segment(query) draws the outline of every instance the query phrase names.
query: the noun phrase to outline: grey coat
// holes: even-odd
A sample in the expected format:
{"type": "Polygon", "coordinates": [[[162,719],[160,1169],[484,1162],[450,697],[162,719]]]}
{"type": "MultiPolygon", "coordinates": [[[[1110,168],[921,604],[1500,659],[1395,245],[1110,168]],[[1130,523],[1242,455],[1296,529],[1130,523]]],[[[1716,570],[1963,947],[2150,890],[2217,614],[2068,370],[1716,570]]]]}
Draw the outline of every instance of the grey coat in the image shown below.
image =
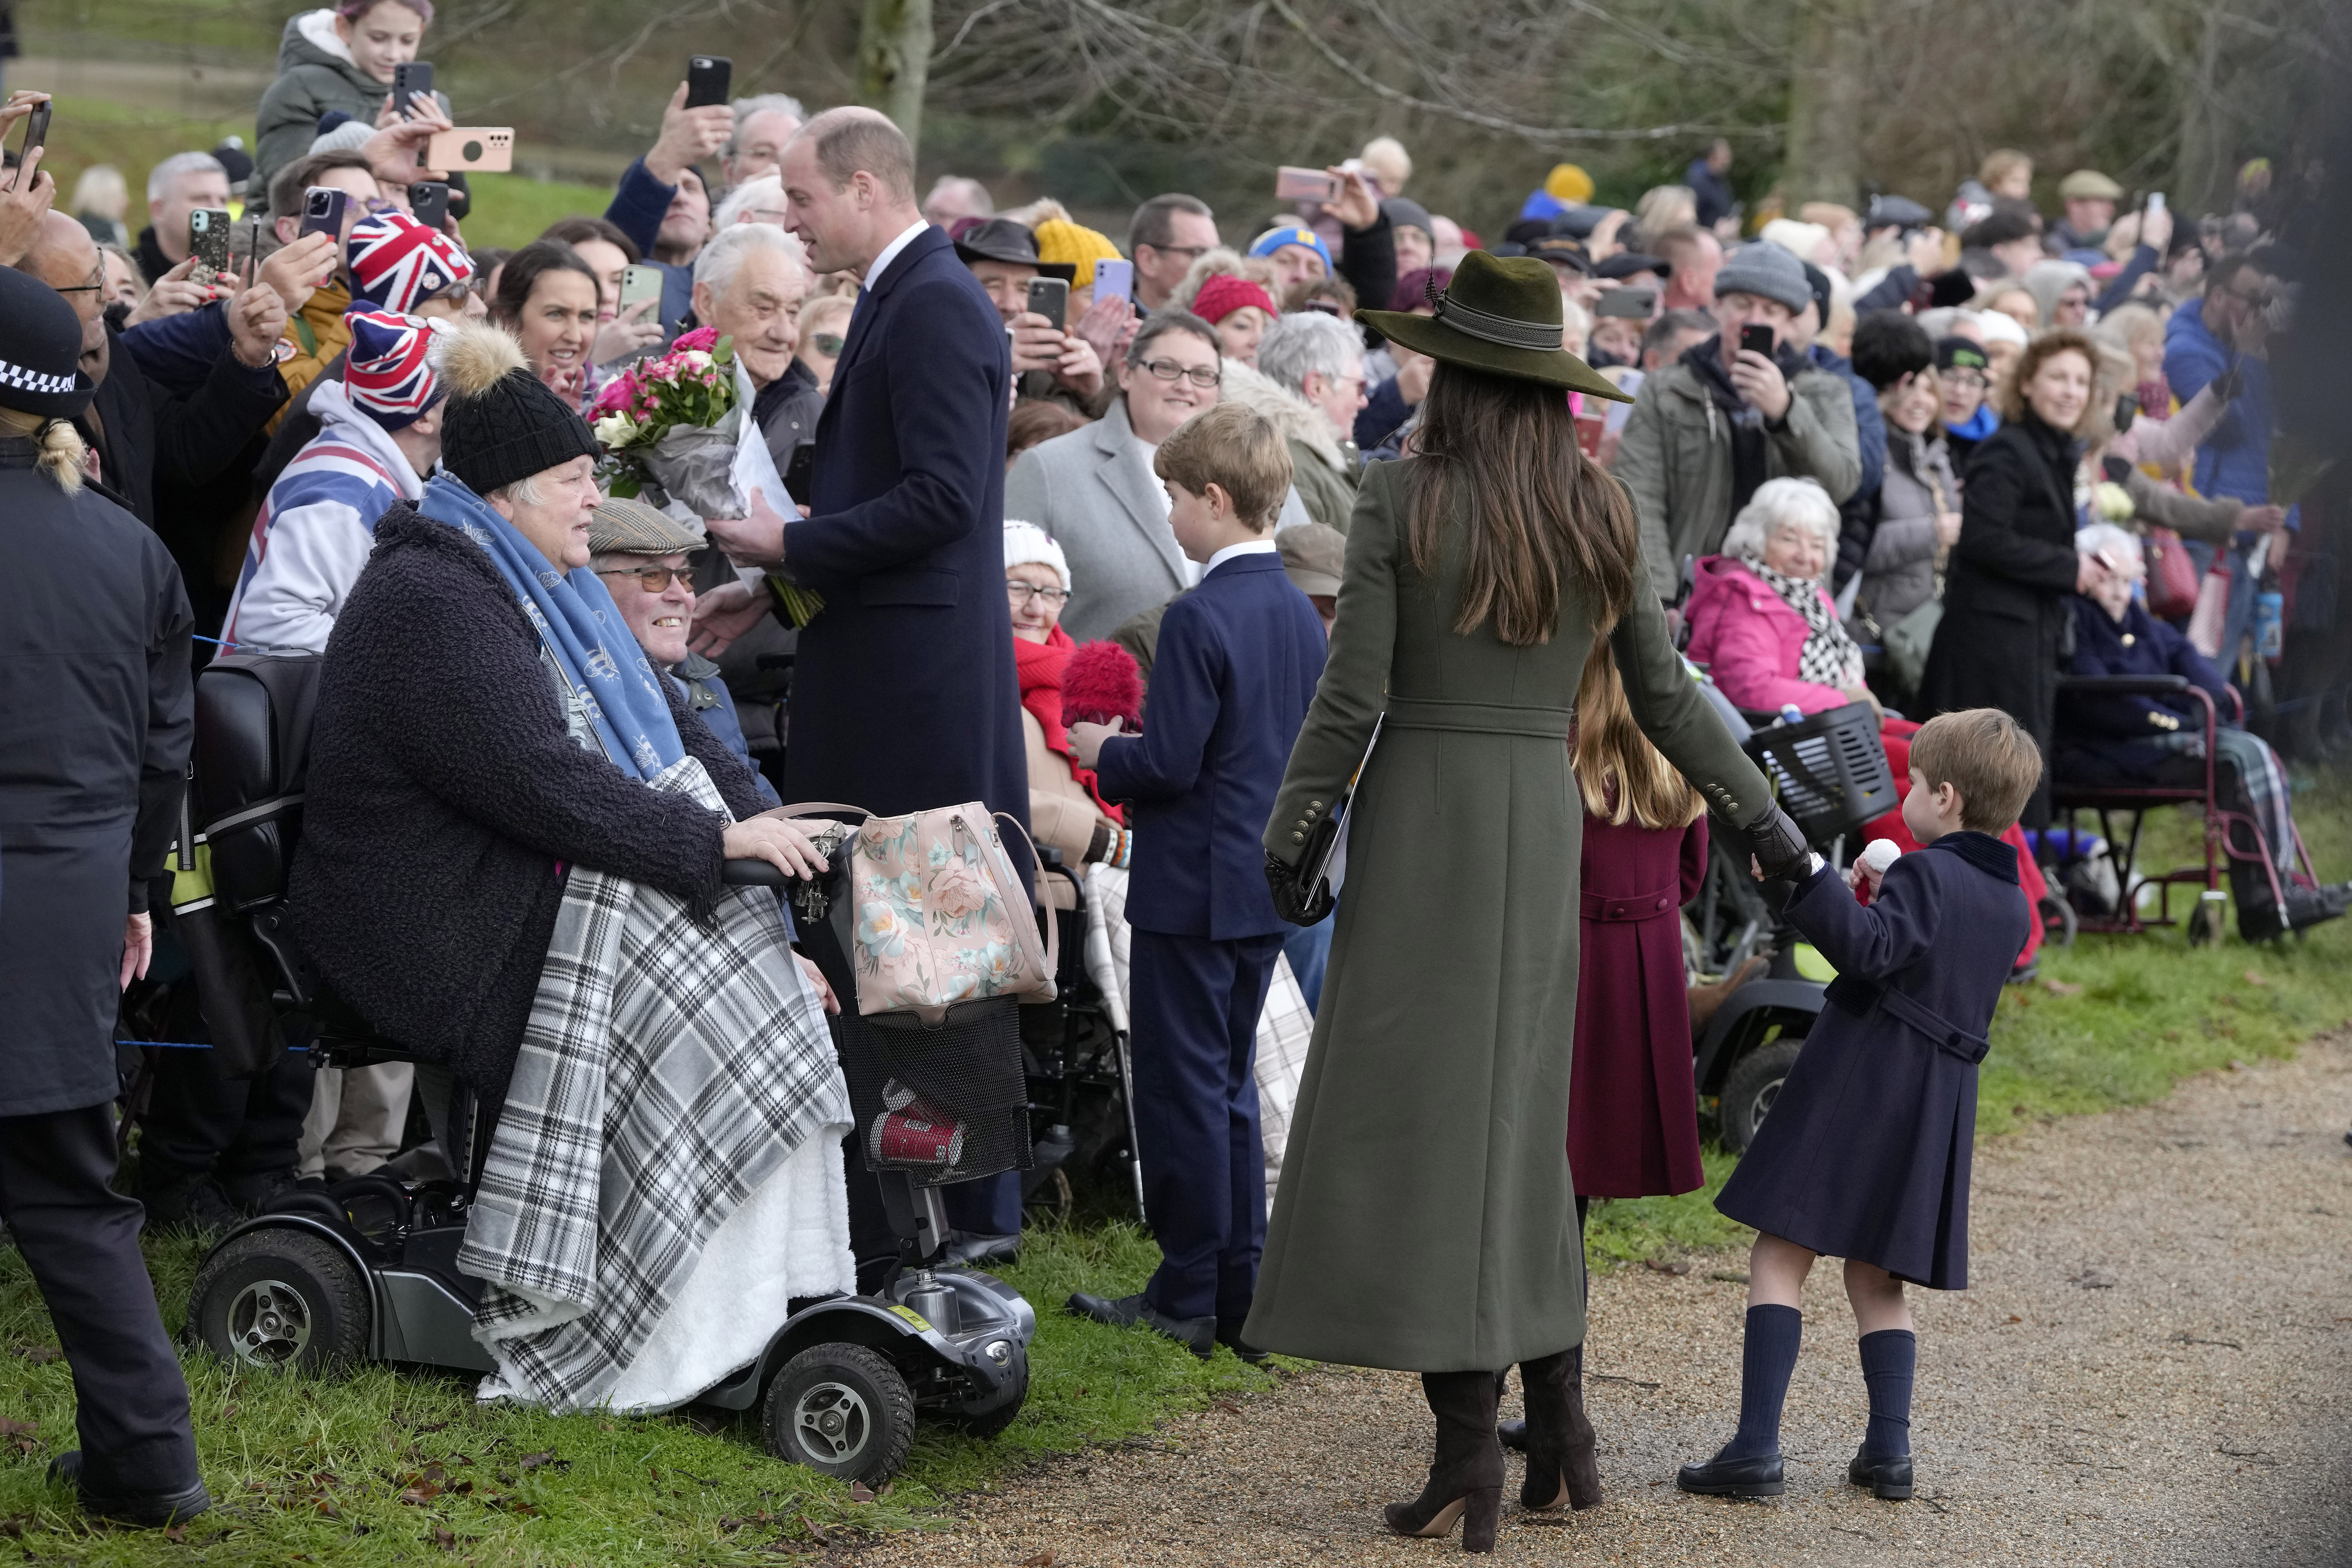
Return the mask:
{"type": "MultiPolygon", "coordinates": [[[[1004,517],[1034,522],[1061,544],[1069,563],[1072,596],[1060,625],[1077,641],[1097,640],[1139,612],[1160,606],[1198,579],[1167,523],[1168,503],[1162,482],[1152,473],[1149,452],[1134,439],[1123,399],[1115,399],[1103,419],[1030,448],[1015,461],[1004,482],[1004,517]]],[[[1286,498],[1277,528],[1311,521],[1294,489],[1286,498]]]]}
{"type": "Polygon", "coordinates": [[[1935,589],[1936,518],[1940,511],[1959,511],[1959,488],[1949,463],[1947,447],[1940,435],[1932,440],[1895,428],[1889,428],[1887,462],[1880,493],[1880,516],[1864,563],[1860,603],[1868,608],[1882,628],[1891,626],[1931,596],[1935,589]]]}
{"type": "MultiPolygon", "coordinates": [[[[1640,525],[1643,555],[1660,599],[1674,598],[1681,558],[1717,553],[1730,525],[1734,482],[1731,426],[1691,367],[1678,363],[1645,377],[1628,419],[1612,471],[1633,493],[1640,525]]],[[[1845,379],[1815,367],[1803,370],[1789,381],[1793,399],[1779,427],[1766,426],[1767,478],[1810,477],[1820,482],[1833,500],[1843,503],[1860,483],[1861,468],[1852,394],[1845,379]]]]}

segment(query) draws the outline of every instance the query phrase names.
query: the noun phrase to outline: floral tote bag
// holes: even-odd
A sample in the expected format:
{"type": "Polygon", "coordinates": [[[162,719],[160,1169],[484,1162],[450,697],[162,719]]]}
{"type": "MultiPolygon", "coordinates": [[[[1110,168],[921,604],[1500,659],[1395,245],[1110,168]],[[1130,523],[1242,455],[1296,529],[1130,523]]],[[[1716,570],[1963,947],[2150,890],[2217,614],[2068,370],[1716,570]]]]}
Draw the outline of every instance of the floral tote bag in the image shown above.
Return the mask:
{"type": "Polygon", "coordinates": [[[1058,954],[1058,923],[1048,921],[1043,939],[1025,884],[1004,849],[993,816],[982,803],[972,802],[896,817],[867,819],[846,843],[848,891],[854,915],[852,952],[860,1016],[908,1011],[936,1026],[954,1003],[1005,997],[1030,1004],[1054,1001],[1058,954]]]}

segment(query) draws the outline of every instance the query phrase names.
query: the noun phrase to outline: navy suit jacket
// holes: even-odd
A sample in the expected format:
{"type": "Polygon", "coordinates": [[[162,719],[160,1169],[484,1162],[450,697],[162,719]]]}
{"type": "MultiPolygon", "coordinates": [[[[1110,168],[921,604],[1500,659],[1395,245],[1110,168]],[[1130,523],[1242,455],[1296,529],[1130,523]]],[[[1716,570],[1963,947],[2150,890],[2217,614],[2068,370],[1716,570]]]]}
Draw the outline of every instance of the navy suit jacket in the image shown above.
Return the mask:
{"type": "Polygon", "coordinates": [[[1236,556],[1208,574],[1197,589],[1170,603],[1161,625],[1142,734],[1107,740],[1096,770],[1103,795],[1137,803],[1134,877],[1125,913],[1136,929],[1223,941],[1286,931],[1276,911],[1265,878],[1262,838],[1295,742],[1315,693],[1326,654],[1326,636],[1313,605],[1286,576],[1278,554],[1236,556]]]}
{"type": "MultiPolygon", "coordinates": [[[[978,800],[1026,824],[1028,791],[1018,687],[1003,578],[1002,531],[1009,366],[1005,332],[992,306],[940,230],[931,227],[909,243],[857,304],[816,429],[811,516],[786,524],[785,572],[824,596],[824,607],[800,634],[791,696],[787,798],[841,802],[887,816],[978,800]]],[[[1006,835],[1017,865],[1027,861],[1016,835],[1006,835]]]]}

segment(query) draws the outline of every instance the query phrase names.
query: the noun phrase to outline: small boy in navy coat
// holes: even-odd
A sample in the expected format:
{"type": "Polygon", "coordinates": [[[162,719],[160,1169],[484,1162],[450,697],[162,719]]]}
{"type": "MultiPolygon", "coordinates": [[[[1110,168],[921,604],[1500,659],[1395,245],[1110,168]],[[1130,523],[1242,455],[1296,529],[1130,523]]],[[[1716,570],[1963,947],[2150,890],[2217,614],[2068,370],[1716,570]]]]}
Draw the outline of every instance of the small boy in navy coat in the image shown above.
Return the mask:
{"type": "Polygon", "coordinates": [[[2015,821],[2042,770],[2036,744],[2007,713],[1979,708],[1936,717],[1913,737],[1903,821],[1923,847],[1873,876],[1861,865],[1843,881],[1821,863],[1788,897],[1785,916],[1838,970],[1823,1010],[1754,1142],[1717,1201],[1719,1211],[1759,1230],[1751,1258],[1739,1431],[1710,1462],[1682,1467],[1677,1483],[1685,1491],[1751,1498],[1784,1490],[1778,1426],[1801,1340],[1801,1289],[1816,1256],[1840,1256],[1857,1326],[1870,1413],[1866,1436],[1847,1473],[1883,1500],[1913,1496],[1908,1415],[1917,1349],[1903,1289],[1906,1280],[1938,1289],[1965,1289],[1968,1201],[1979,1070],[1994,1010],[2031,921],[2012,850],[1997,837],[2015,821]],[[1874,900],[1865,908],[1852,892],[1867,886],[1874,900]]]}
{"type": "Polygon", "coordinates": [[[1324,664],[1326,635],[1314,605],[1287,578],[1271,532],[1292,479],[1286,444],[1273,425],[1242,404],[1219,404],[1189,421],[1155,450],[1154,466],[1171,497],[1170,525],[1185,554],[1206,567],[1198,588],[1170,605],[1161,626],[1141,735],[1084,721],[1069,728],[1081,764],[1096,769],[1103,796],[1134,802],[1138,811],[1131,892],[1134,1107],[1149,1217],[1164,1258],[1142,1293],[1119,1300],[1074,1294],[1071,1310],[1119,1326],[1142,1322],[1207,1358],[1220,1341],[1254,1358],[1237,1336],[1253,1298],[1266,1222],[1259,1110],[1253,1072],[1255,1033],[1285,933],[1265,879],[1261,835],[1324,664]]]}

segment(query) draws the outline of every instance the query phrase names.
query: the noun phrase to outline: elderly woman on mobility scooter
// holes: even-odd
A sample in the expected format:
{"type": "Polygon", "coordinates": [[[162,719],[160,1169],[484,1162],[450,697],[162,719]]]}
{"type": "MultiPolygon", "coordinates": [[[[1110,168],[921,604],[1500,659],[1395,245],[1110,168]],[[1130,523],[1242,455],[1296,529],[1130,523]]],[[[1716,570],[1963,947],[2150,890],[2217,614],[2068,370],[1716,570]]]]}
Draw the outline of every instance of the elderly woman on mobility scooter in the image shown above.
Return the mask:
{"type": "Polygon", "coordinates": [[[725,858],[764,858],[792,876],[822,870],[824,859],[790,823],[764,817],[751,775],[640,653],[606,586],[587,567],[597,447],[581,417],[532,375],[511,335],[479,326],[455,332],[442,349],[445,471],[377,524],[374,551],[329,640],[319,689],[304,825],[290,893],[305,950],[336,992],[380,1034],[413,1052],[445,1140],[452,1079],[499,1118],[457,1263],[488,1284],[475,1331],[498,1363],[482,1392],[553,1407],[663,1408],[684,1402],[759,1356],[794,1298],[854,1291],[838,1143],[851,1113],[824,1021],[824,988],[793,962],[773,893],[721,886],[725,858]]]}
{"type": "Polygon", "coordinates": [[[1351,525],[1329,658],[1264,837],[1277,910],[1302,924],[1321,912],[1297,870],[1355,780],[1346,889],[1254,1305],[1242,1336],[1255,1347],[1318,1360],[1419,1371],[1438,1432],[1426,1490],[1385,1515],[1398,1533],[1443,1537],[1462,1519],[1466,1551],[1493,1550],[1506,1469],[1496,1430],[1498,1369],[1519,1363],[1530,1447],[1522,1501],[1535,1510],[1600,1500],[1570,1496],[1570,1368],[1585,1331],[1583,1266],[1566,1147],[1577,984],[1581,800],[1567,745],[1580,677],[1595,637],[1609,637],[1636,723],[1768,868],[1802,866],[1807,847],[1677,658],[1641,561],[1630,498],[1578,451],[1565,390],[1622,397],[1562,346],[1561,295],[1549,265],[1471,252],[1430,318],[1366,310],[1359,320],[1437,361],[1414,454],[1368,472],[1351,525]]]}

